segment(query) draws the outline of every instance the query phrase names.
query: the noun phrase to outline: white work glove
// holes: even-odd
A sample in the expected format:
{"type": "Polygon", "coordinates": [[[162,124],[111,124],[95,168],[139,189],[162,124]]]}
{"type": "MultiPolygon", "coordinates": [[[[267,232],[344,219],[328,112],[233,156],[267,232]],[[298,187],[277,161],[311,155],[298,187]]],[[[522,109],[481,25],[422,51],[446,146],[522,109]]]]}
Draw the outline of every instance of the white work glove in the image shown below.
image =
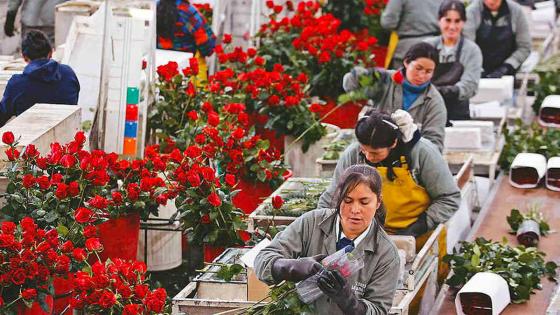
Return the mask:
{"type": "Polygon", "coordinates": [[[366,75],[370,72],[369,71],[363,67],[357,66],[343,76],[343,89],[347,92],[349,92],[357,89],[360,88],[359,80],[359,76],[366,75]]]}
{"type": "Polygon", "coordinates": [[[392,120],[396,123],[400,130],[402,135],[402,139],[405,144],[411,141],[415,133],[418,128],[417,126],[408,112],[400,109],[397,109],[391,116],[392,120]]]}

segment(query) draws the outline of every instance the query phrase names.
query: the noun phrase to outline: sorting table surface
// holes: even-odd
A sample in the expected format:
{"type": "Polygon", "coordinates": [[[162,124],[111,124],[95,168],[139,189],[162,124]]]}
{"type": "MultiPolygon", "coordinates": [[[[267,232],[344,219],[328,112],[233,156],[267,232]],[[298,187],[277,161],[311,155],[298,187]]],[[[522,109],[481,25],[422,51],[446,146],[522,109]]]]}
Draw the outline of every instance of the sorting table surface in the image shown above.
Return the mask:
{"type": "MultiPolygon", "coordinates": [[[[549,190],[542,186],[536,189],[520,189],[512,187],[509,183],[507,175],[500,175],[495,190],[490,194],[490,199],[480,213],[470,234],[469,242],[478,237],[482,237],[496,241],[501,241],[504,236],[508,239],[508,243],[514,246],[518,244],[515,235],[509,234],[510,229],[506,219],[513,207],[522,211],[526,210],[528,206],[534,203],[540,205],[540,210],[546,218],[551,227],[552,233],[545,237],[541,237],[538,249],[546,253],[545,261],[552,260],[556,261],[560,259],[560,193],[549,190]]],[[[528,302],[521,304],[509,304],[501,315],[516,314],[544,314],[550,302],[556,284],[543,277],[541,283],[544,289],[535,291],[528,302]]],[[[454,297],[446,285],[442,290],[443,301],[438,310],[438,314],[455,314],[454,297]]]]}

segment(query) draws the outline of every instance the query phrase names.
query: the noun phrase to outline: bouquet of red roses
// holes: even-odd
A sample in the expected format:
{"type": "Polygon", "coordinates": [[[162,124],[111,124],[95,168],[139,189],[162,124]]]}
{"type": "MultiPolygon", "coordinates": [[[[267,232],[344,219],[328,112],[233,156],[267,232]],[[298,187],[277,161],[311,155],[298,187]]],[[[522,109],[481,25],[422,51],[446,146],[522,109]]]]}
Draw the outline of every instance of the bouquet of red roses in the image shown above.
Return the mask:
{"type": "Polygon", "coordinates": [[[74,277],[74,294],[70,305],[77,310],[83,311],[87,314],[121,314],[126,315],[149,314],[158,314],[163,312],[166,305],[167,292],[162,287],[151,291],[147,283],[146,272],[146,265],[141,262],[125,261],[116,258],[113,262],[109,260],[105,263],[96,262],[86,271],[78,271],[74,277]]]}

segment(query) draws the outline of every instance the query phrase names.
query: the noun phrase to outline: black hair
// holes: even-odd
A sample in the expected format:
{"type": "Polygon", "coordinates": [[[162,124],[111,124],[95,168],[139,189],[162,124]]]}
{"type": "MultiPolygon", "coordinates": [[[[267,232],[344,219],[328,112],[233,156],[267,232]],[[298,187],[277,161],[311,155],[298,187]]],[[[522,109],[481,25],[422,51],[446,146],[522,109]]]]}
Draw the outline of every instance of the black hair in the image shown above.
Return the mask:
{"type": "Polygon", "coordinates": [[[49,40],[47,36],[42,32],[37,30],[32,30],[27,33],[22,41],[22,54],[27,58],[31,60],[42,59],[49,58],[49,55],[52,51],[52,45],[49,40]]]}
{"type": "Polygon", "coordinates": [[[355,131],[356,138],[361,144],[369,146],[373,148],[386,148],[391,147],[400,136],[398,127],[388,114],[373,110],[370,110],[359,120],[356,126],[355,131]]]}
{"type": "Polygon", "coordinates": [[[360,164],[356,165],[352,165],[345,170],[337,186],[335,193],[335,209],[340,216],[340,211],[341,205],[345,197],[351,192],[360,184],[364,184],[369,187],[371,191],[375,194],[380,204],[375,213],[374,219],[377,223],[374,228],[375,237],[374,238],[374,250],[377,246],[377,235],[379,227],[383,228],[385,219],[386,211],[382,201],[382,180],[380,175],[374,167],[364,164],[360,164]]]}
{"type": "Polygon", "coordinates": [[[157,6],[156,25],[157,35],[166,38],[174,38],[175,27],[178,17],[178,10],[176,4],[176,0],[160,0],[157,6]]]}
{"type": "Polygon", "coordinates": [[[406,53],[404,57],[403,61],[409,63],[419,58],[427,58],[433,60],[436,66],[437,66],[439,62],[439,56],[438,52],[436,48],[430,44],[425,42],[421,42],[412,46],[406,53]]]}
{"type": "Polygon", "coordinates": [[[438,19],[445,17],[448,11],[454,11],[458,12],[461,19],[464,23],[467,19],[465,6],[463,2],[458,0],[446,0],[441,3],[441,4],[438,11],[438,19]]]}

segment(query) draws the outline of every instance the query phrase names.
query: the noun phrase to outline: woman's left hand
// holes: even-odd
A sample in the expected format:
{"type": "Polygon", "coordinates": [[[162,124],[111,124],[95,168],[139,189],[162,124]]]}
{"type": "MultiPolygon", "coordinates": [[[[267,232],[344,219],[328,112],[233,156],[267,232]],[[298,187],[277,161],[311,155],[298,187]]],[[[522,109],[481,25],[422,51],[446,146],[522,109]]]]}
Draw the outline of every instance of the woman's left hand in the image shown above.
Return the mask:
{"type": "Polygon", "coordinates": [[[317,282],[317,284],[321,291],[334,301],[345,314],[365,314],[367,310],[367,307],[364,302],[357,298],[353,292],[351,286],[338,270],[328,270],[324,269],[319,275],[317,282]]]}

